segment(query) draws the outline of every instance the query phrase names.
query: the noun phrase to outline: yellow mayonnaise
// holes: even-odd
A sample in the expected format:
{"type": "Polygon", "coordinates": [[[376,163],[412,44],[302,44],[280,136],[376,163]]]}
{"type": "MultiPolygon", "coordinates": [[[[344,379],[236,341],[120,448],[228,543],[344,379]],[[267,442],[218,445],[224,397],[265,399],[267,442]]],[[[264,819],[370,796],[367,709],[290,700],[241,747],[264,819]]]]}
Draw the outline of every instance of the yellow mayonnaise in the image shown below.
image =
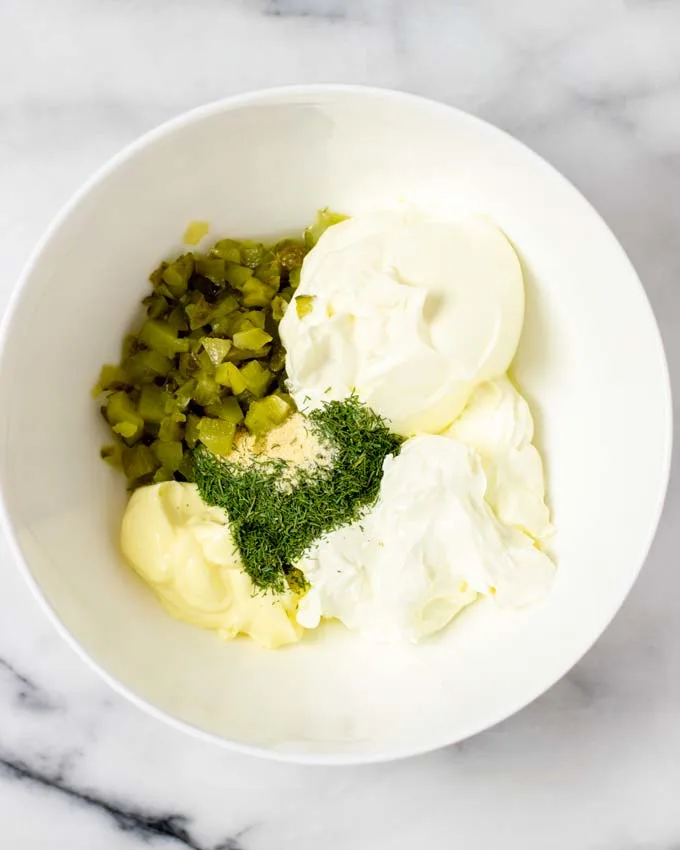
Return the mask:
{"type": "Polygon", "coordinates": [[[167,482],[140,488],[133,493],[123,517],[121,532],[122,552],[133,568],[153,589],[168,612],[176,618],[196,626],[216,630],[223,639],[231,639],[245,633],[263,647],[274,648],[298,641],[304,630],[294,621],[298,598],[293,594],[254,593],[252,581],[244,571],[230,533],[226,514],[221,509],[205,505],[195,485],[177,482],[167,482]]]}

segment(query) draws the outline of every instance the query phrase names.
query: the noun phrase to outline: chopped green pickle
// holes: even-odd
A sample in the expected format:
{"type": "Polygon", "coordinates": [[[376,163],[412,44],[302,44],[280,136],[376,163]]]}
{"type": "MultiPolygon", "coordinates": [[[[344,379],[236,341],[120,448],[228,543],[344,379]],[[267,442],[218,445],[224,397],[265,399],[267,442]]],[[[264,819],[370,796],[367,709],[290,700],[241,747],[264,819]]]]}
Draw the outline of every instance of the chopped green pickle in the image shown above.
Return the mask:
{"type": "Polygon", "coordinates": [[[225,339],[205,337],[202,340],[203,347],[213,365],[218,366],[225,358],[232,346],[232,341],[225,339]]]}
{"type": "Polygon", "coordinates": [[[169,396],[166,391],[154,384],[148,384],[142,387],[137,408],[139,414],[145,421],[159,423],[165,418],[165,408],[166,402],[169,396]]]}
{"type": "MultiPolygon", "coordinates": [[[[326,228],[345,218],[323,209],[301,239],[283,239],[271,245],[251,240],[221,239],[198,253],[187,252],[163,262],[149,275],[150,288],[141,302],[147,316],[134,333],[124,336],[120,363],[103,366],[92,396],[103,396],[101,410],[112,431],[112,442],[101,450],[102,459],[123,471],[131,488],[165,480],[194,480],[195,454],[200,444],[217,455],[229,455],[238,430],[262,435],[279,424],[296,409],[292,398],[286,394],[285,353],[277,328],[293,298],[301,317],[312,309],[313,297],[295,295],[304,258],[326,228]]],[[[183,237],[186,245],[196,246],[208,234],[208,222],[191,221],[183,237]]]]}
{"type": "Polygon", "coordinates": [[[172,296],[179,298],[187,291],[189,280],[194,270],[194,259],[192,254],[186,254],[179,257],[171,263],[165,266],[160,276],[172,296]]]}
{"type": "Polygon", "coordinates": [[[114,444],[103,446],[100,450],[100,454],[101,458],[118,470],[122,467],[122,447],[119,442],[114,444]]]}
{"type": "Polygon", "coordinates": [[[234,363],[229,362],[220,365],[216,370],[215,379],[221,385],[230,388],[235,395],[239,395],[247,389],[247,383],[240,370],[234,363]]]}
{"type": "Polygon", "coordinates": [[[233,287],[237,289],[242,289],[246,282],[253,276],[253,270],[237,263],[231,263],[227,262],[226,265],[225,274],[227,282],[233,287]]]}
{"type": "Polygon", "coordinates": [[[240,254],[239,244],[237,241],[230,239],[222,239],[216,243],[210,253],[213,256],[217,256],[228,262],[239,264],[241,259],[240,254]]]}
{"type": "Polygon", "coordinates": [[[284,422],[293,411],[290,405],[280,396],[274,394],[260,400],[256,400],[251,403],[245,419],[245,424],[248,430],[255,435],[259,436],[271,430],[284,422]]]}
{"type": "Polygon", "coordinates": [[[177,335],[177,331],[171,327],[168,323],[157,320],[150,320],[145,322],[139,333],[139,340],[153,350],[168,357],[172,357],[176,354],[189,351],[189,342],[185,339],[179,339],[177,335]]]}
{"type": "Polygon", "coordinates": [[[236,424],[233,422],[206,417],[202,417],[198,424],[198,433],[200,442],[214,454],[227,456],[231,451],[236,430],[236,424]]]}
{"type": "Polygon", "coordinates": [[[331,212],[327,209],[323,209],[318,212],[316,222],[305,230],[304,235],[304,241],[307,251],[314,247],[323,233],[331,226],[346,220],[347,216],[331,212]]]}
{"type": "Polygon", "coordinates": [[[243,349],[254,351],[260,349],[272,340],[271,335],[258,328],[253,328],[235,333],[233,339],[234,345],[243,349]]]}
{"type": "Polygon", "coordinates": [[[205,221],[198,221],[192,221],[187,227],[183,237],[183,243],[196,246],[209,232],[209,223],[205,221]]]}
{"type": "Polygon", "coordinates": [[[265,283],[256,278],[251,278],[243,285],[243,302],[246,307],[265,307],[270,304],[277,290],[274,286],[265,283]]]}
{"type": "Polygon", "coordinates": [[[303,318],[312,312],[315,296],[301,296],[295,296],[295,304],[298,317],[301,319],[303,318]]]}
{"type": "Polygon", "coordinates": [[[198,426],[200,419],[197,415],[189,414],[187,420],[185,431],[185,442],[190,449],[193,449],[198,441],[199,437],[198,426]]]}
{"type": "Polygon", "coordinates": [[[254,360],[245,364],[241,369],[241,374],[246,382],[247,388],[256,398],[260,398],[264,396],[268,388],[274,379],[273,373],[266,367],[262,365],[259,361],[254,360]]]}
{"type": "Polygon", "coordinates": [[[232,396],[205,407],[205,412],[210,416],[232,422],[237,424],[243,421],[244,417],[238,400],[232,396]]]}
{"type": "Polygon", "coordinates": [[[161,465],[157,458],[148,446],[142,444],[132,447],[124,447],[122,450],[122,464],[123,472],[131,483],[142,481],[148,476],[154,473],[161,465]]]}
{"type": "Polygon", "coordinates": [[[151,448],[162,467],[173,472],[179,469],[183,458],[183,450],[182,443],[178,441],[170,441],[164,442],[159,440],[153,443],[151,448]]]}

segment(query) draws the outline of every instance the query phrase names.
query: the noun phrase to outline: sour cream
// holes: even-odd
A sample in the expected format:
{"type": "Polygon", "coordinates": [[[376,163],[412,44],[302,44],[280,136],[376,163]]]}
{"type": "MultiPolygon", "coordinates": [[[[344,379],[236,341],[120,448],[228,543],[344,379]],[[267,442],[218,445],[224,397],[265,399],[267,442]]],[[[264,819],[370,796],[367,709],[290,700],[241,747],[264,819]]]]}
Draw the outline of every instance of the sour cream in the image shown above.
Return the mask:
{"type": "Polygon", "coordinates": [[[483,217],[448,222],[411,207],[400,209],[355,216],[328,229],[304,261],[297,296],[311,296],[301,311],[292,304],[280,324],[280,334],[287,353],[286,364],[291,392],[301,410],[314,408],[325,400],[342,399],[355,391],[366,404],[389,420],[393,429],[404,436],[442,431],[459,415],[477,384],[504,375],[515,353],[524,318],[524,289],[520,264],[513,248],[500,230],[483,217]]]}

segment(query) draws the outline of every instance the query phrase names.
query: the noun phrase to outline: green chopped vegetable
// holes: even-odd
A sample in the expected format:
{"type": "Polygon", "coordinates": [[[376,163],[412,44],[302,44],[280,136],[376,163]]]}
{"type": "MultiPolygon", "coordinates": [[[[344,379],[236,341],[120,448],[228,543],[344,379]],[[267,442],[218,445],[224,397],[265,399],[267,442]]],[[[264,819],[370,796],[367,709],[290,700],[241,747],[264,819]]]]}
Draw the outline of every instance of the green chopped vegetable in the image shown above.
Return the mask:
{"type": "Polygon", "coordinates": [[[210,405],[206,406],[205,411],[208,415],[214,417],[238,424],[244,420],[244,416],[238,400],[232,396],[210,405]]]}
{"type": "Polygon", "coordinates": [[[187,227],[183,237],[184,244],[196,245],[209,233],[209,223],[205,221],[192,221],[187,227]]]}
{"type": "MultiPolygon", "coordinates": [[[[161,263],[149,276],[151,286],[142,302],[147,316],[135,332],[124,336],[120,363],[104,365],[92,395],[104,397],[100,407],[111,429],[112,444],[102,449],[102,458],[124,470],[130,488],[175,478],[190,481],[193,475],[192,451],[200,444],[222,455],[230,451],[236,430],[264,433],[296,408],[291,398],[285,394],[285,351],[278,336],[278,325],[299,284],[300,269],[312,237],[339,218],[325,211],[302,239],[284,239],[269,245],[250,240],[220,239],[200,253],[187,252],[161,263]]],[[[207,222],[191,222],[184,237],[187,244],[196,245],[208,232],[207,222]]]]}
{"type": "Polygon", "coordinates": [[[256,400],[251,403],[245,421],[245,425],[251,433],[260,436],[284,422],[292,414],[293,410],[283,397],[274,394],[260,400],[256,400]]]}
{"type": "Polygon", "coordinates": [[[186,292],[189,280],[194,268],[194,259],[192,254],[186,254],[179,257],[163,269],[160,276],[170,293],[174,297],[179,298],[186,292]]]}
{"type": "Polygon", "coordinates": [[[327,209],[323,209],[318,212],[316,222],[305,230],[304,235],[304,241],[305,247],[309,250],[314,247],[323,233],[331,226],[339,223],[345,220],[347,216],[331,212],[327,209]]]}
{"type": "Polygon", "coordinates": [[[216,243],[210,253],[212,255],[220,257],[227,262],[239,264],[241,259],[240,254],[239,244],[237,241],[230,239],[222,239],[216,243]]]}
{"type": "Polygon", "coordinates": [[[260,398],[264,396],[268,388],[273,381],[274,377],[270,370],[258,361],[254,360],[244,365],[240,371],[242,376],[246,383],[247,388],[256,398],[260,398]]]}
{"type": "Polygon", "coordinates": [[[315,296],[301,296],[295,296],[295,304],[298,317],[301,319],[303,318],[312,312],[315,296]]]}
{"type": "Polygon", "coordinates": [[[235,333],[233,339],[234,345],[243,349],[254,351],[260,349],[272,340],[271,335],[256,327],[235,333]]]}
{"type": "Polygon", "coordinates": [[[232,346],[231,340],[209,337],[202,338],[202,344],[211,362],[214,366],[218,366],[224,359],[232,346]]]}
{"type": "Polygon", "coordinates": [[[242,289],[246,282],[253,276],[253,270],[237,263],[226,263],[226,267],[225,271],[226,279],[231,286],[237,289],[242,289]]]}
{"type": "Polygon", "coordinates": [[[142,387],[138,404],[138,413],[145,421],[159,423],[165,418],[166,407],[166,403],[169,397],[168,393],[154,384],[147,384],[142,387]]]}
{"type": "Polygon", "coordinates": [[[160,440],[155,442],[151,445],[151,449],[162,466],[162,467],[171,472],[178,470],[183,460],[183,450],[182,443],[178,441],[169,441],[165,442],[160,440]]]}
{"type": "Polygon", "coordinates": [[[146,483],[147,477],[153,474],[161,465],[157,458],[148,446],[141,444],[133,447],[124,447],[122,450],[122,465],[123,471],[129,481],[139,484],[146,483]]]}
{"type": "Polygon", "coordinates": [[[226,456],[231,452],[236,431],[236,424],[232,422],[206,417],[202,417],[198,424],[198,434],[200,442],[213,454],[226,456]]]}
{"type": "Polygon", "coordinates": [[[215,378],[216,382],[226,387],[230,387],[235,395],[239,395],[247,389],[247,383],[240,370],[234,363],[229,362],[220,365],[216,371],[215,378]]]}

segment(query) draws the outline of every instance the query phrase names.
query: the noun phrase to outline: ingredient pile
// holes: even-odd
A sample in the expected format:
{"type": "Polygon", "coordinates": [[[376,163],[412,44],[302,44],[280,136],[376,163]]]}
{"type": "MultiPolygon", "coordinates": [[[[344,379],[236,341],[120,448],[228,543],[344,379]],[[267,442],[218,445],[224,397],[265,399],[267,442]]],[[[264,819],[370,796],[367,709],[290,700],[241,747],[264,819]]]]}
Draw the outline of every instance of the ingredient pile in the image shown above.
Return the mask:
{"type": "MultiPolygon", "coordinates": [[[[533,444],[533,423],[529,407],[506,374],[518,345],[524,317],[524,288],[520,263],[505,235],[483,217],[450,222],[407,207],[349,218],[323,210],[301,240],[285,239],[273,245],[222,238],[206,251],[191,251],[161,265],[149,276],[153,291],[143,300],[147,317],[136,334],[125,337],[120,364],[104,366],[95,393],[115,441],[102,449],[102,457],[124,473],[132,493],[121,525],[123,555],[174,616],[230,639],[244,633],[268,648],[293,642],[326,619],[335,618],[372,639],[416,641],[445,627],[462,609],[484,595],[513,608],[534,602],[548,590],[555,567],[540,545],[552,531],[545,500],[541,458],[533,444]]],[[[188,243],[203,241],[207,228],[197,223],[184,236],[188,243]]]]}

